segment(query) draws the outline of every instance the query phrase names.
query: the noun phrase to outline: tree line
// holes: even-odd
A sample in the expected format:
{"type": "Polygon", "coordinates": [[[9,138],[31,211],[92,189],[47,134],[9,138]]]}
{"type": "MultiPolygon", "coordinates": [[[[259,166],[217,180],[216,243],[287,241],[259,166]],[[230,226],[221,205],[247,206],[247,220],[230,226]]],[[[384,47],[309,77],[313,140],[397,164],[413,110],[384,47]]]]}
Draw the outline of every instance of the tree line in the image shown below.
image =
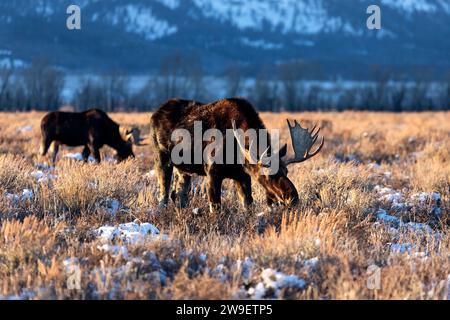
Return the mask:
{"type": "Polygon", "coordinates": [[[445,82],[434,83],[424,74],[419,74],[413,79],[392,81],[392,74],[389,70],[378,67],[374,68],[373,78],[365,84],[346,87],[335,84],[331,90],[319,82],[312,82],[305,79],[306,69],[312,67],[304,63],[294,62],[278,65],[270,70],[261,70],[256,76],[249,78],[236,66],[230,67],[220,78],[220,89],[216,87],[206,75],[198,59],[176,55],[163,60],[156,76],[150,76],[146,84],[138,90],[132,90],[130,78],[119,72],[112,72],[106,75],[84,78],[68,102],[63,99],[63,91],[65,87],[65,73],[43,60],[36,61],[24,68],[15,69],[11,63],[0,66],[0,111],[56,110],[68,104],[78,111],[96,107],[108,111],[152,111],[160,104],[170,98],[177,97],[207,102],[226,97],[243,96],[255,104],[259,110],[270,111],[325,111],[360,110],[401,112],[406,111],[450,110],[450,75],[445,82]]]}

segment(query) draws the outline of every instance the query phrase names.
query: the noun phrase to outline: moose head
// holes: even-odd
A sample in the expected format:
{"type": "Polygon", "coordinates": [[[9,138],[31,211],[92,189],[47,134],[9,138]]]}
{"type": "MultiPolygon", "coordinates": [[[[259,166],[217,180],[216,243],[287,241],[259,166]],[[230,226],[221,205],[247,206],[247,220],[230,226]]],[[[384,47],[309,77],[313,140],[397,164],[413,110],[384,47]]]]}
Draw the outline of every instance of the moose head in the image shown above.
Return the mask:
{"type": "Polygon", "coordinates": [[[321,128],[316,125],[310,130],[303,128],[296,119],[293,125],[286,119],[290,134],[291,140],[294,152],[294,157],[290,158],[285,158],[287,153],[287,143],[271,156],[271,158],[277,157],[279,161],[279,166],[278,171],[274,174],[260,174],[260,169],[268,166],[263,159],[272,152],[270,145],[261,155],[257,160],[251,152],[251,146],[247,149],[241,143],[236,130],[235,124],[233,121],[233,130],[240,149],[247,161],[245,167],[247,172],[256,179],[265,190],[268,205],[272,205],[278,203],[288,206],[295,206],[298,202],[298,193],[296,187],[288,177],[288,165],[303,162],[313,157],[319,153],[324,145],[325,140],[323,136],[320,143],[314,152],[311,152],[318,139],[321,128]]]}
{"type": "Polygon", "coordinates": [[[139,128],[132,128],[120,126],[119,129],[120,135],[123,141],[121,147],[117,148],[116,158],[119,162],[123,161],[129,157],[135,158],[133,151],[133,145],[140,146],[144,146],[148,144],[142,142],[146,139],[141,137],[139,128]]]}

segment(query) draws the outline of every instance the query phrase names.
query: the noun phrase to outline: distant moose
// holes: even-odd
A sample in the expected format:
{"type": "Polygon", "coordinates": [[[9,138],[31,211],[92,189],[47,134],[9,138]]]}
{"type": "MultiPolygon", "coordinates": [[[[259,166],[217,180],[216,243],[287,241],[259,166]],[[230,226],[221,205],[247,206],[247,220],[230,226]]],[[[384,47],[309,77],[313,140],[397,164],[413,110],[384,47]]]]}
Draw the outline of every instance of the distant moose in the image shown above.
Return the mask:
{"type": "Polygon", "coordinates": [[[116,159],[121,162],[129,157],[135,157],[131,145],[143,145],[138,129],[125,128],[119,125],[115,122],[104,112],[98,109],[90,109],[83,112],[67,112],[57,111],[46,114],[41,121],[41,138],[40,155],[45,156],[50,148],[52,155],[52,162],[55,163],[60,144],[71,146],[84,146],[82,153],[82,158],[86,163],[91,153],[99,164],[101,160],[100,153],[100,148],[107,145],[116,150],[116,159]]]}
{"type": "MultiPolygon", "coordinates": [[[[177,143],[171,140],[171,133],[175,130],[181,128],[193,133],[195,121],[202,121],[202,130],[207,130],[212,128],[220,130],[225,135],[226,130],[231,128],[235,130],[266,129],[258,114],[250,103],[244,99],[234,98],[218,101],[208,104],[192,101],[173,99],[161,105],[151,118],[151,138],[155,147],[155,168],[160,188],[160,207],[166,206],[170,197],[181,207],[186,207],[188,203],[188,194],[191,182],[191,175],[195,174],[206,177],[207,185],[207,193],[211,211],[217,211],[221,204],[221,187],[224,179],[230,179],[234,180],[237,192],[244,207],[248,208],[253,203],[251,184],[252,177],[265,189],[268,206],[278,203],[287,206],[294,206],[298,203],[299,197],[295,186],[288,177],[287,165],[306,161],[320,152],[324,144],[324,137],[315,151],[310,152],[318,138],[320,128],[309,130],[302,128],[296,120],[293,126],[288,122],[293,147],[295,154],[294,158],[283,159],[287,153],[287,148],[286,144],[277,151],[268,150],[279,158],[279,168],[275,175],[260,175],[260,170],[263,165],[262,160],[255,163],[246,160],[243,164],[220,164],[216,163],[190,164],[182,164],[175,165],[171,160],[171,151],[177,143]],[[175,174],[173,192],[169,195],[171,187],[173,174],[175,174]]],[[[237,141],[236,147],[245,155],[245,159],[249,159],[249,140],[242,144],[237,141]]],[[[238,140],[236,134],[233,139],[238,140]]]]}

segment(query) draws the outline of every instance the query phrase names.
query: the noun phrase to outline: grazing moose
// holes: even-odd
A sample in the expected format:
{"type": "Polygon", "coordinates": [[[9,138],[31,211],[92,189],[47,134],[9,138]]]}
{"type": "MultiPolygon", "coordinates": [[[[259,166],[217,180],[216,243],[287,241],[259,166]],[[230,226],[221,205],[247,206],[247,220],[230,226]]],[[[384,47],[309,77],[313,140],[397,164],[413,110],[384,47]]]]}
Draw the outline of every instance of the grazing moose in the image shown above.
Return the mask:
{"type": "MultiPolygon", "coordinates": [[[[311,158],[320,152],[324,144],[323,137],[319,146],[314,152],[310,153],[313,146],[317,141],[320,128],[315,131],[316,127],[309,131],[301,127],[296,120],[294,127],[288,122],[295,155],[295,158],[282,160],[287,154],[287,144],[271,155],[279,158],[279,170],[274,174],[269,175],[260,173],[263,162],[259,160],[255,163],[246,161],[242,164],[224,164],[203,162],[202,164],[173,164],[170,154],[176,143],[170,139],[172,132],[177,129],[185,129],[192,133],[194,129],[194,122],[201,121],[203,131],[213,128],[221,131],[225,135],[226,130],[233,128],[235,134],[232,138],[238,141],[237,146],[244,155],[246,160],[251,160],[248,143],[241,144],[236,134],[237,128],[245,131],[249,129],[266,129],[258,114],[250,103],[243,99],[233,98],[218,101],[208,104],[203,104],[194,101],[178,100],[170,100],[161,106],[151,117],[151,135],[155,148],[155,161],[156,171],[160,187],[160,206],[165,207],[168,202],[173,171],[175,171],[176,180],[174,188],[174,194],[181,208],[188,204],[188,195],[192,174],[206,176],[208,197],[211,211],[215,211],[220,208],[221,198],[221,188],[223,180],[228,178],[234,180],[237,192],[244,206],[248,208],[253,202],[251,187],[251,179],[258,181],[265,190],[268,205],[279,203],[289,206],[297,205],[298,199],[298,194],[294,185],[287,176],[288,172],[287,165],[302,162],[311,158]]],[[[207,142],[203,142],[201,147],[205,148],[207,142]]],[[[227,143],[224,138],[223,144],[227,143]]]]}
{"type": "Polygon", "coordinates": [[[40,154],[44,157],[51,146],[52,162],[55,163],[59,147],[61,144],[69,146],[84,146],[82,153],[83,160],[86,162],[91,152],[96,160],[100,164],[100,148],[106,144],[117,151],[116,158],[119,162],[129,157],[134,157],[131,144],[142,145],[138,129],[127,129],[120,126],[116,123],[103,111],[96,109],[91,109],[86,111],[78,113],[57,111],[46,114],[41,121],[41,139],[40,154]]]}

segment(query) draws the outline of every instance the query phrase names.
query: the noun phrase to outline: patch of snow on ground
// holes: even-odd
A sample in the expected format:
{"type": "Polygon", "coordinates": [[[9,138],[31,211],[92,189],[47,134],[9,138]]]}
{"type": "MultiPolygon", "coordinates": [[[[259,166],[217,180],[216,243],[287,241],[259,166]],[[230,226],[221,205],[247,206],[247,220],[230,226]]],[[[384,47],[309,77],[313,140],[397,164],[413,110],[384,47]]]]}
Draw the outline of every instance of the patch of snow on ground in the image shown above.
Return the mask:
{"type": "Polygon", "coordinates": [[[317,265],[319,261],[319,258],[318,257],[314,257],[314,258],[309,259],[305,261],[304,262],[304,266],[309,268],[314,269],[317,265]]]}
{"type": "Polygon", "coordinates": [[[375,189],[379,196],[378,200],[389,203],[392,209],[397,210],[404,210],[416,206],[423,207],[429,204],[434,203],[432,210],[432,212],[434,215],[439,217],[441,212],[440,208],[441,202],[441,195],[436,192],[422,192],[411,195],[405,202],[403,195],[399,192],[390,188],[386,187],[376,186],[375,189]]]}
{"type": "Polygon", "coordinates": [[[240,271],[242,277],[245,281],[249,281],[251,278],[252,274],[252,270],[254,266],[254,264],[252,260],[248,258],[245,258],[243,261],[240,259],[237,260],[236,265],[237,270],[241,270],[240,271]]]}
{"type": "Polygon", "coordinates": [[[427,252],[417,251],[418,247],[410,243],[395,243],[390,245],[390,257],[394,257],[398,255],[406,255],[409,257],[415,258],[419,258],[422,262],[426,262],[428,259],[428,254],[427,252]]]}
{"type": "Polygon", "coordinates": [[[147,239],[166,239],[166,236],[160,236],[160,232],[157,227],[152,224],[148,223],[138,223],[137,221],[123,224],[121,224],[118,226],[103,226],[98,228],[94,230],[94,234],[103,242],[108,242],[112,241],[121,240],[128,244],[135,244],[144,242],[147,239]]]}
{"type": "Polygon", "coordinates": [[[255,287],[251,287],[248,291],[248,293],[252,298],[256,299],[260,299],[265,298],[271,291],[273,294],[273,296],[268,298],[278,298],[280,294],[280,290],[289,288],[298,289],[304,289],[306,286],[306,281],[302,279],[295,275],[287,275],[269,268],[268,269],[264,269],[261,273],[262,282],[259,282],[255,287]]]}
{"type": "Polygon", "coordinates": [[[435,201],[437,202],[441,200],[441,196],[440,193],[434,192],[428,193],[430,192],[421,192],[419,193],[414,194],[411,196],[411,200],[415,200],[421,204],[425,204],[427,202],[431,201],[435,201]]]}
{"type": "Polygon", "coordinates": [[[26,133],[24,132],[31,132],[33,128],[31,125],[24,125],[26,126],[21,126],[16,129],[20,132],[26,133]]]}
{"type": "Polygon", "coordinates": [[[385,210],[381,209],[379,209],[377,213],[377,219],[382,222],[390,224],[396,227],[399,227],[401,223],[401,220],[398,218],[394,216],[388,214],[385,210]]]}
{"type": "Polygon", "coordinates": [[[33,191],[30,189],[23,189],[22,193],[21,194],[17,194],[7,193],[5,195],[6,198],[14,203],[16,203],[20,201],[23,201],[32,200],[33,196],[33,191]]]}
{"type": "Polygon", "coordinates": [[[394,190],[390,188],[385,187],[375,186],[375,191],[380,195],[379,200],[389,202],[393,208],[401,210],[401,209],[405,208],[406,205],[403,201],[403,197],[401,193],[394,190]]]}
{"type": "Polygon", "coordinates": [[[411,254],[413,249],[413,245],[409,243],[394,243],[396,244],[391,244],[390,249],[391,253],[397,253],[402,254],[406,253],[411,254]]]}
{"type": "Polygon", "coordinates": [[[49,173],[47,173],[41,170],[36,170],[32,172],[31,171],[30,175],[37,180],[38,183],[44,183],[57,178],[57,176],[49,173]]]}
{"type": "Polygon", "coordinates": [[[48,162],[44,162],[42,163],[38,163],[35,165],[36,169],[40,170],[44,170],[53,171],[55,168],[47,163],[48,162]]]}
{"type": "Polygon", "coordinates": [[[385,223],[391,225],[396,228],[400,231],[411,231],[423,235],[431,235],[434,233],[432,228],[428,225],[424,223],[410,222],[406,223],[402,222],[399,218],[388,214],[385,210],[379,209],[377,213],[377,221],[385,223]]]}
{"type": "Polygon", "coordinates": [[[108,213],[110,215],[114,218],[119,211],[119,210],[122,206],[120,202],[116,199],[107,198],[102,200],[98,203],[98,207],[101,208],[105,209],[108,213]]]}
{"type": "MultiPolygon", "coordinates": [[[[79,161],[83,161],[83,157],[81,153],[67,153],[62,157],[75,160],[79,161]]],[[[91,162],[95,162],[95,159],[91,156],[89,156],[88,161],[91,162]]]]}
{"type": "Polygon", "coordinates": [[[121,256],[125,259],[128,259],[128,249],[124,246],[113,245],[107,244],[106,243],[102,245],[97,247],[98,249],[102,251],[110,254],[115,257],[120,256],[121,256]]]}
{"type": "Polygon", "coordinates": [[[407,223],[401,223],[400,226],[401,229],[406,229],[417,233],[426,234],[433,234],[433,232],[432,228],[428,225],[423,223],[409,222],[407,223]]]}

